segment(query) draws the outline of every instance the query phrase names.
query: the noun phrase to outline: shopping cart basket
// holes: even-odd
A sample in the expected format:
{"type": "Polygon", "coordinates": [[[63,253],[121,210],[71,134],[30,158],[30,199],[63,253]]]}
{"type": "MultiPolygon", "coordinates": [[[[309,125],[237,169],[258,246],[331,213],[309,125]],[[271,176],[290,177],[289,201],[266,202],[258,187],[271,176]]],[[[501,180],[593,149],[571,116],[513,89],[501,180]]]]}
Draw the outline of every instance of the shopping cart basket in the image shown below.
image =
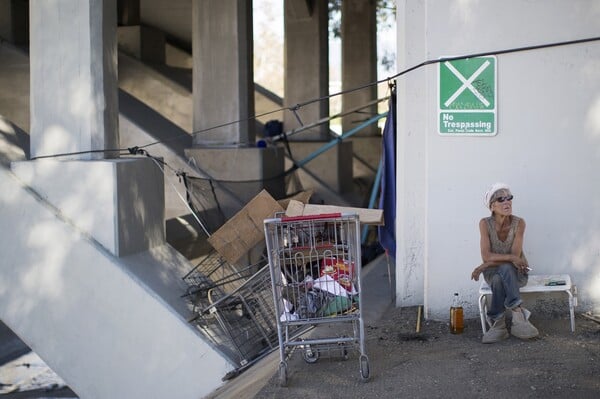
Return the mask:
{"type": "Polygon", "coordinates": [[[265,266],[231,293],[225,294],[217,287],[209,289],[207,295],[208,305],[198,311],[193,321],[197,324],[200,329],[236,367],[236,374],[276,348],[278,340],[276,323],[274,319],[275,314],[271,291],[272,287],[269,267],[265,266]]]}
{"type": "Polygon", "coordinates": [[[183,297],[187,298],[193,307],[193,311],[196,316],[189,321],[191,321],[208,306],[212,305],[219,297],[224,297],[240,287],[262,268],[267,264],[266,259],[262,259],[255,263],[242,267],[228,263],[217,251],[213,250],[201,259],[195,267],[182,278],[188,286],[183,297]],[[210,292],[212,297],[209,301],[208,294],[210,292]]]}
{"type": "Polygon", "coordinates": [[[369,361],[365,351],[363,318],[360,309],[359,296],[361,292],[361,266],[360,225],[357,215],[328,214],[304,217],[278,217],[264,221],[265,233],[277,323],[280,356],[279,381],[281,386],[287,385],[287,358],[298,348],[307,364],[316,362],[322,354],[338,352],[346,358],[348,349],[359,349],[360,378],[365,382],[369,377],[369,361]],[[309,336],[297,334],[298,329],[326,324],[332,324],[325,331],[335,331],[334,336],[323,337],[316,333],[309,336]],[[345,333],[352,329],[350,336],[345,333]]]}

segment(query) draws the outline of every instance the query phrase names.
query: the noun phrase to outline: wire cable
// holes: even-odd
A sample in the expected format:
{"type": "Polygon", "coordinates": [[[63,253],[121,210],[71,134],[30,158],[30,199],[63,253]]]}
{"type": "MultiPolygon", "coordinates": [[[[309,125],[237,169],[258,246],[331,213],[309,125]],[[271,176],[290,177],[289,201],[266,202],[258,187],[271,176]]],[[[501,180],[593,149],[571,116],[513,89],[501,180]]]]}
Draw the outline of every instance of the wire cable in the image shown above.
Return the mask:
{"type": "MultiPolygon", "coordinates": [[[[250,121],[255,120],[261,117],[278,112],[285,111],[293,112],[298,119],[301,125],[303,125],[297,113],[300,108],[313,103],[323,101],[338,96],[354,92],[390,81],[415,70],[426,66],[444,62],[486,56],[495,55],[499,55],[557,47],[588,43],[596,41],[600,41],[600,37],[589,38],[535,45],[505,49],[480,52],[450,57],[441,57],[437,59],[432,59],[422,62],[386,78],[360,86],[302,102],[292,106],[284,107],[246,118],[235,120],[192,132],[190,136],[193,136],[223,127],[250,121]]],[[[31,158],[31,160],[46,158],[50,158],[85,154],[90,153],[99,153],[122,152],[130,149],[112,149],[108,150],[92,150],[41,156],[31,158]]],[[[135,148],[141,149],[183,137],[190,137],[186,134],[185,136],[179,136],[164,140],[155,141],[135,148]]]]}
{"type": "MultiPolygon", "coordinates": [[[[196,213],[190,206],[188,202],[183,197],[170,180],[169,183],[177,195],[182,201],[193,216],[196,221],[205,233],[207,237],[210,237],[211,235],[208,230],[204,224],[196,214],[196,213]]],[[[167,164],[146,153],[147,156],[153,160],[156,165],[163,173],[166,176],[165,170],[161,164],[166,166],[167,164]]]]}

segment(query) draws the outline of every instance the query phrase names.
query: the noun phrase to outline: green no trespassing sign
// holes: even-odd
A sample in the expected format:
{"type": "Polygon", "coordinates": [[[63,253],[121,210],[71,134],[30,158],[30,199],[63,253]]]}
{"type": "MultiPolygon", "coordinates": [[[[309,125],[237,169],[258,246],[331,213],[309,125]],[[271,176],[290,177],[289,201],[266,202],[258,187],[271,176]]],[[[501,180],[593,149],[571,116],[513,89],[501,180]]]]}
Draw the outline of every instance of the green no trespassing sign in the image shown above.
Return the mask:
{"type": "Polygon", "coordinates": [[[497,61],[495,56],[480,57],[440,62],[438,70],[439,93],[438,100],[438,111],[439,133],[443,135],[458,135],[489,136],[497,134],[497,61]]]}

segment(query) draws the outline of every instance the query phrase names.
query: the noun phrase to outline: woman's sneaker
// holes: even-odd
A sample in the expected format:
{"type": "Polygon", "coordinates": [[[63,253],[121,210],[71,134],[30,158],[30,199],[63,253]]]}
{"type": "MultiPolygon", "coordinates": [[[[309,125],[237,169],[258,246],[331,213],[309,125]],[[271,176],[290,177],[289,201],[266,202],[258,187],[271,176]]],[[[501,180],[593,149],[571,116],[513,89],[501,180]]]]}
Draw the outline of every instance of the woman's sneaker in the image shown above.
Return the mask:
{"type": "Polygon", "coordinates": [[[519,310],[513,310],[512,317],[511,334],[521,339],[528,339],[536,337],[540,334],[536,327],[531,324],[528,320],[531,313],[525,309],[517,308],[519,310]]]}
{"type": "Polygon", "coordinates": [[[495,321],[487,332],[483,335],[482,339],[482,343],[486,344],[498,342],[505,339],[509,337],[509,334],[507,330],[504,317],[495,321]]]}

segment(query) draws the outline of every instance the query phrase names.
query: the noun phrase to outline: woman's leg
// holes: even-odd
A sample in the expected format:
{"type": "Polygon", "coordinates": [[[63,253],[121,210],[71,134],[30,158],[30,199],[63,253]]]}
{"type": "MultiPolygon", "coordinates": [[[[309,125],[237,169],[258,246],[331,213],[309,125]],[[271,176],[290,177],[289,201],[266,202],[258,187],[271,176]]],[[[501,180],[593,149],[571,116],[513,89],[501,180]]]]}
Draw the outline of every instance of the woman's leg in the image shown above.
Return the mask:
{"type": "Polygon", "coordinates": [[[488,319],[492,326],[484,335],[482,339],[482,343],[492,343],[508,337],[504,317],[504,312],[507,308],[512,310],[512,316],[513,322],[511,333],[517,337],[525,339],[532,338],[538,335],[538,331],[527,319],[520,305],[522,301],[520,297],[519,287],[521,286],[518,274],[515,267],[511,263],[506,263],[498,266],[483,275],[492,291],[492,298],[491,305],[487,313],[488,319]]]}
{"type": "Polygon", "coordinates": [[[505,297],[504,298],[503,306],[508,309],[513,309],[519,306],[522,302],[519,290],[519,282],[516,268],[511,263],[507,263],[498,266],[497,271],[497,275],[499,275],[501,279],[505,297]]]}
{"type": "Polygon", "coordinates": [[[490,286],[492,293],[491,303],[489,308],[487,314],[488,321],[492,324],[497,320],[504,317],[505,306],[504,306],[506,295],[504,288],[504,284],[501,276],[497,273],[496,273],[492,275],[491,274],[488,284],[490,286]]]}
{"type": "Polygon", "coordinates": [[[492,297],[490,306],[487,313],[487,318],[491,328],[482,336],[482,343],[486,344],[498,342],[509,337],[506,327],[505,320],[505,311],[504,304],[506,296],[504,285],[501,275],[494,271],[484,276],[492,291],[492,297]]]}

